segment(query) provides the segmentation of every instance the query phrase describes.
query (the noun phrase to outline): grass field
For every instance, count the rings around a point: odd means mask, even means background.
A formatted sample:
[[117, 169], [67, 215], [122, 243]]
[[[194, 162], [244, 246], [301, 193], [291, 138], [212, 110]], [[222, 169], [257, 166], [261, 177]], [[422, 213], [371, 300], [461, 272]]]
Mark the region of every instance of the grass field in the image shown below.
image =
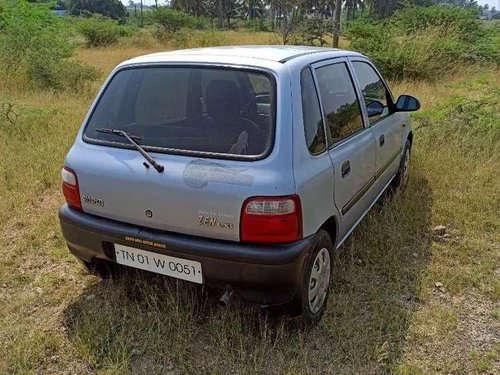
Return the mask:
[[[335, 256], [330, 301], [323, 321], [309, 332], [298, 330], [290, 319], [265, 316], [257, 307], [238, 302], [226, 310], [217, 305], [218, 294], [184, 283], [133, 271], [115, 281], [103, 281], [85, 274], [66, 248], [59, 229], [57, 211], [63, 200], [60, 191], [60, 168], [99, 83], [79, 93], [55, 93], [26, 89], [22, 81], [0, 79], [0, 374], [314, 374], [499, 374], [500, 366], [500, 74], [494, 67], [478, 66], [437, 82], [399, 82], [392, 85], [395, 96], [405, 92], [419, 97], [424, 108], [414, 116], [415, 134], [411, 180], [407, 192], [392, 203], [376, 206]], [[163, 49], [157, 42], [140, 38], [105, 49], [79, 49], [78, 58], [99, 68], [104, 78], [113, 66], [126, 58]], [[229, 33], [224, 34], [223, 44], [276, 42], [274, 34]], [[431, 230], [438, 225], [446, 225], [446, 236], [436, 236]]]

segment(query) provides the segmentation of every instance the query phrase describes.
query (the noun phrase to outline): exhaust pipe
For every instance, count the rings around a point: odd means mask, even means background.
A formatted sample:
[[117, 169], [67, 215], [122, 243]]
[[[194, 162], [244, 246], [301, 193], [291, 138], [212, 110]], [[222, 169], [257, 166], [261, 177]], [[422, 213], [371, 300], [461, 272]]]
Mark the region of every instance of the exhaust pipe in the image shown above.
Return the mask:
[[227, 307], [231, 304], [232, 299], [234, 291], [229, 289], [226, 289], [224, 293], [221, 297], [218, 302], [220, 306]]

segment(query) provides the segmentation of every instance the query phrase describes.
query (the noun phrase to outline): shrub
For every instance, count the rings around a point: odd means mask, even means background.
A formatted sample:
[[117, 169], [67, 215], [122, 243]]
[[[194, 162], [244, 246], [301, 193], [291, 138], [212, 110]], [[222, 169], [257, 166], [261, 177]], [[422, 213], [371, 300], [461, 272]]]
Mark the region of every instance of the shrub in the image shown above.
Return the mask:
[[196, 18], [192, 18], [192, 20], [190, 26], [195, 29], [200, 30], [209, 29], [212, 27], [211, 22], [209, 19], [201, 17], [194, 17]]
[[73, 15], [78, 16], [93, 14], [100, 14], [106, 17], [118, 20], [124, 21], [127, 16], [127, 12], [124, 6], [120, 0], [68, 0], [66, 1], [69, 13]]
[[249, 19], [245, 21], [244, 26], [245, 28], [255, 32], [268, 32], [272, 30], [272, 25], [268, 20], [255, 18], [253, 19]]
[[210, 29], [212, 30], [207, 30], [202, 32], [198, 32], [194, 33], [192, 40], [190, 44], [191, 47], [202, 47], [221, 46], [227, 44], [227, 39], [223, 33], [214, 29]]
[[442, 31], [443, 34], [449, 33], [458, 34], [460, 40], [469, 43], [473, 43], [480, 39], [484, 35], [484, 31], [481, 26], [481, 22], [477, 17], [476, 9], [448, 6], [432, 6], [430, 7], [408, 7], [402, 10], [395, 12], [391, 19], [391, 23], [397, 26], [398, 29], [403, 30], [406, 34], [410, 34], [414, 32], [420, 32], [430, 27], [434, 27]]
[[314, 46], [315, 45], [324, 46], [328, 43], [324, 36], [331, 32], [331, 22], [327, 20], [319, 18], [309, 18], [302, 21], [296, 36], [295, 40], [295, 44], [308, 45]]
[[149, 30], [140, 29], [135, 32], [133, 32], [126, 42], [128, 46], [129, 45], [135, 48], [146, 49], [150, 49], [159, 48], [158, 42], [153, 36]]
[[171, 33], [167, 36], [169, 36], [168, 41], [173, 47], [178, 48], [186, 48], [187, 46], [190, 35], [190, 30], [188, 29], [181, 29], [174, 33]]
[[[25, 77], [36, 86], [43, 88], [61, 89], [70, 88], [79, 88], [85, 81], [97, 78], [97, 73], [94, 68], [68, 59], [73, 55], [74, 48], [63, 31], [63, 26], [59, 18], [53, 15], [48, 6], [44, 4], [30, 4], [25, 1], [16, 0], [14, 1], [0, 3], [0, 65], [5, 73], [10, 76], [21, 75]], [[76, 78], [68, 76], [68, 68]]]
[[481, 42], [485, 40], [485, 34], [481, 22], [475, 19], [475, 14], [470, 10], [448, 6], [434, 6], [430, 7], [409, 7], [396, 12], [392, 17], [379, 22], [355, 21], [347, 28], [346, 36], [350, 41], [351, 48], [366, 54], [372, 59], [389, 79], [401, 79], [406, 78], [431, 80], [461, 68], [462, 65], [484, 59], [492, 60], [494, 56], [490, 54], [486, 48], [480, 49]]
[[190, 48], [203, 47], [218, 46], [225, 45], [227, 42], [225, 35], [221, 32], [214, 29], [200, 31], [184, 28], [176, 32], [169, 34], [166, 41], [171, 44], [175, 48]]
[[92, 15], [92, 16], [81, 20], [77, 27], [78, 32], [85, 38], [87, 47], [98, 47], [110, 45], [116, 43], [120, 37], [126, 35], [125, 29], [121, 27], [114, 21], [100, 15]]
[[159, 26], [159, 30], [157, 34], [158, 38], [163, 38], [170, 34], [174, 33], [184, 28], [190, 28], [194, 23], [192, 17], [185, 13], [181, 11], [175, 10], [165, 6], [161, 6], [153, 10], [151, 14], [152, 20]]

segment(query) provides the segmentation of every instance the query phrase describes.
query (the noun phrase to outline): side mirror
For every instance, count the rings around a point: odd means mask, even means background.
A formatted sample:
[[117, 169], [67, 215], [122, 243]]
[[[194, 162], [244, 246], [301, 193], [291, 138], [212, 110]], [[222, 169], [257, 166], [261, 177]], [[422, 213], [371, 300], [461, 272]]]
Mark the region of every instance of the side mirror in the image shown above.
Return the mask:
[[420, 105], [419, 101], [415, 97], [408, 95], [401, 95], [398, 99], [395, 106], [396, 106], [396, 111], [405, 112], [407, 112], [416, 111], [420, 109]]
[[383, 104], [380, 101], [374, 100], [368, 104], [367, 107], [367, 113], [369, 118], [375, 116], [383, 115], [382, 114], [385, 108]]

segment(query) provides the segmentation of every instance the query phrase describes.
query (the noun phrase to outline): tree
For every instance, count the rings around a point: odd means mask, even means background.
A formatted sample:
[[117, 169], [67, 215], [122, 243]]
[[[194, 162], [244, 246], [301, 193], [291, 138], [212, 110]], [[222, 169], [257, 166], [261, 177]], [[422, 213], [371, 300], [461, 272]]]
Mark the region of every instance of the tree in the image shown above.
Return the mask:
[[339, 47], [340, 27], [341, 7], [342, 0], [335, 0], [334, 18], [333, 21], [333, 41], [332, 45], [334, 49]]
[[88, 15], [97, 13], [109, 18], [120, 20], [126, 18], [127, 12], [124, 6], [120, 0], [68, 0], [68, 10], [71, 15], [81, 16], [84, 15]]
[[282, 38], [283, 44], [291, 43], [293, 35], [299, 30], [304, 15], [303, 0], [271, 0], [270, 3], [275, 10], [277, 15], [278, 25], [278, 30]]
[[239, 10], [240, 8], [240, 16], [246, 19], [262, 18], [264, 15], [266, 5], [264, 0], [239, 0], [240, 5]]

